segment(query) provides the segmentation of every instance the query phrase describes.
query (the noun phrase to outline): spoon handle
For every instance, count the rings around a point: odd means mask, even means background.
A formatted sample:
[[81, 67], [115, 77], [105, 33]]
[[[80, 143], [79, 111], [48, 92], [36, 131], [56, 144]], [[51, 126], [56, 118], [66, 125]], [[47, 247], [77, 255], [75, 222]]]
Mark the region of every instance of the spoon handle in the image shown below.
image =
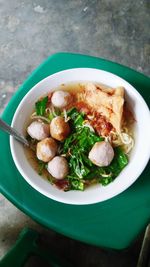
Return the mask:
[[0, 118], [0, 129], [1, 129], [6, 132], [10, 135], [11, 135], [16, 139], [23, 144], [27, 146], [29, 146], [29, 144], [27, 140], [19, 133], [13, 128], [6, 123]]

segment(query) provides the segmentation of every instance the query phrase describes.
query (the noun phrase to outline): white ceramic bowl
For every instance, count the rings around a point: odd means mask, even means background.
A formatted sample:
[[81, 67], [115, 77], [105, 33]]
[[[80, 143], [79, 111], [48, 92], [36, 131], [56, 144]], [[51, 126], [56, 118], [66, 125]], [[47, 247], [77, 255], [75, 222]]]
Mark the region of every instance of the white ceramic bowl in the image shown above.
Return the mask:
[[36, 84], [25, 96], [20, 103], [13, 117], [12, 126], [21, 133], [23, 134], [26, 121], [29, 117], [33, 109], [35, 103], [39, 97], [49, 92], [63, 83], [83, 81], [91, 81], [105, 84], [112, 87], [123, 86], [125, 89], [125, 97], [127, 101], [132, 108], [136, 120], [135, 131], [135, 145], [130, 157], [130, 162], [115, 180], [106, 187], [98, 185], [92, 186], [88, 188], [83, 192], [79, 191], [73, 191], [63, 192], [53, 186], [47, 181], [37, 174], [30, 164], [25, 155], [23, 146], [10, 136], [11, 152], [16, 166], [23, 177], [31, 186], [44, 195], [57, 201], [69, 204], [90, 204], [103, 201], [112, 198], [125, 190], [138, 178], [144, 169], [150, 157], [150, 140], [149, 136], [150, 130], [150, 112], [142, 96], [127, 82], [121, 78], [111, 73], [97, 69], [85, 68], [78, 68], [76, 69], [71, 69], [59, 72], [48, 77]]

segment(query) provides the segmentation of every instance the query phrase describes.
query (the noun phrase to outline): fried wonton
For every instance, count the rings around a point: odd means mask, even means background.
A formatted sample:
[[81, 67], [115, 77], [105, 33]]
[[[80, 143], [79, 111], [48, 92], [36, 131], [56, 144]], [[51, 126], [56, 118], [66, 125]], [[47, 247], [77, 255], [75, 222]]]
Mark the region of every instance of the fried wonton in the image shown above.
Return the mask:
[[84, 96], [84, 100], [91, 108], [107, 118], [107, 119], [112, 125], [116, 130], [118, 133], [121, 132], [122, 120], [123, 111], [124, 99], [124, 88], [122, 87], [112, 88], [98, 85], [98, 86], [90, 82], [86, 84], [85, 85]]

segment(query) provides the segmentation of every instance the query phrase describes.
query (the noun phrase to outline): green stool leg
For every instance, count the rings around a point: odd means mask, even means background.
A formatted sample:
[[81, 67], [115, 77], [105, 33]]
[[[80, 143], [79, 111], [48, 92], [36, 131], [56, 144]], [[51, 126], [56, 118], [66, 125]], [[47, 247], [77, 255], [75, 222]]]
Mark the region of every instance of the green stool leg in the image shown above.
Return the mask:
[[17, 267], [22, 267], [25, 262], [26, 262], [30, 255], [37, 255], [41, 258], [43, 258], [46, 262], [51, 264], [52, 267], [71, 267], [71, 265], [66, 262], [62, 261], [59, 260], [55, 255], [48, 251], [45, 251], [38, 247], [37, 243], [36, 242], [39, 236], [39, 235], [36, 231], [26, 228], [24, 228], [20, 235], [18, 239], [15, 244], [9, 251], [2, 259], [0, 262], [0, 267], [8, 267], [12, 266]]
[[3, 267], [13, 266], [17, 267], [21, 267], [24, 263], [28, 257], [32, 250], [33, 245], [33, 241], [37, 239], [38, 235], [36, 232], [25, 228], [21, 233], [19, 236], [19, 237], [15, 244], [3, 258], [0, 263], [0, 266]]

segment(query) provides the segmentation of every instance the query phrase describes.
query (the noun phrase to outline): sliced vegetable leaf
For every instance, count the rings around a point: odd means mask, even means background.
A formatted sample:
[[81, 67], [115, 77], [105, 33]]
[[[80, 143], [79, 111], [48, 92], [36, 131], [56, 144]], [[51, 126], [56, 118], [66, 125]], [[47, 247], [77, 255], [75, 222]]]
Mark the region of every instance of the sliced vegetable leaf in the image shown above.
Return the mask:
[[54, 107], [52, 112], [54, 116], [54, 117], [62, 115], [63, 116], [61, 111], [60, 110], [60, 109], [55, 107], [55, 109]]
[[45, 111], [48, 100], [48, 96], [44, 97], [43, 99], [36, 102], [35, 105], [36, 114], [42, 116], [45, 114]]
[[47, 117], [50, 121], [51, 122], [54, 117], [55, 117], [53, 113], [51, 112], [50, 111], [47, 115]]
[[69, 116], [71, 118], [73, 127], [76, 128], [81, 127], [83, 124], [84, 119], [84, 115], [83, 113], [79, 113], [76, 108], [74, 108], [72, 109], [67, 112], [67, 116]]
[[83, 162], [86, 164], [88, 165], [86, 166], [92, 167], [93, 165], [93, 164], [83, 152], [81, 154]]
[[71, 188], [75, 190], [79, 190], [83, 191], [84, 189], [84, 182], [82, 181], [76, 180], [72, 180], [71, 183]]
[[100, 178], [99, 182], [104, 186], [105, 186], [112, 182], [113, 180], [114, 179], [110, 176], [111, 177], [106, 177]]
[[119, 146], [118, 149], [117, 147], [115, 151], [118, 157], [118, 163], [121, 169], [125, 167], [128, 163], [128, 157], [127, 156]]
[[70, 169], [70, 173], [68, 176], [69, 182], [70, 180], [70, 185], [72, 189], [83, 190], [79, 188], [82, 188], [88, 184], [88, 180], [92, 182], [93, 180], [97, 179], [102, 185], [106, 186], [116, 178], [121, 171], [128, 163], [128, 159], [121, 148], [115, 148], [115, 156], [113, 160], [109, 166], [105, 167], [100, 167], [96, 166], [89, 160], [88, 155], [93, 145], [97, 142], [103, 141], [104, 139], [103, 137], [99, 136], [91, 131], [89, 127], [84, 127], [83, 124], [84, 118], [84, 114], [80, 113], [74, 108], [67, 112], [67, 116], [71, 118], [70, 120], [73, 132], [62, 144], [62, 149], [64, 154], [68, 152], [68, 160]]
[[43, 161], [38, 160], [38, 174], [41, 175], [42, 175], [44, 170], [46, 166], [46, 163], [42, 162]]
[[[100, 178], [100, 182], [102, 185], [106, 185], [113, 181], [119, 174], [128, 163], [128, 159], [124, 152], [123, 151], [120, 147], [118, 147], [114, 149], [115, 151], [115, 156], [113, 160], [109, 166], [107, 167], [103, 167], [103, 171], [104, 170], [106, 175], [109, 174], [107, 175], [109, 176], [105, 177]], [[112, 175], [109, 175], [110, 174]]]

